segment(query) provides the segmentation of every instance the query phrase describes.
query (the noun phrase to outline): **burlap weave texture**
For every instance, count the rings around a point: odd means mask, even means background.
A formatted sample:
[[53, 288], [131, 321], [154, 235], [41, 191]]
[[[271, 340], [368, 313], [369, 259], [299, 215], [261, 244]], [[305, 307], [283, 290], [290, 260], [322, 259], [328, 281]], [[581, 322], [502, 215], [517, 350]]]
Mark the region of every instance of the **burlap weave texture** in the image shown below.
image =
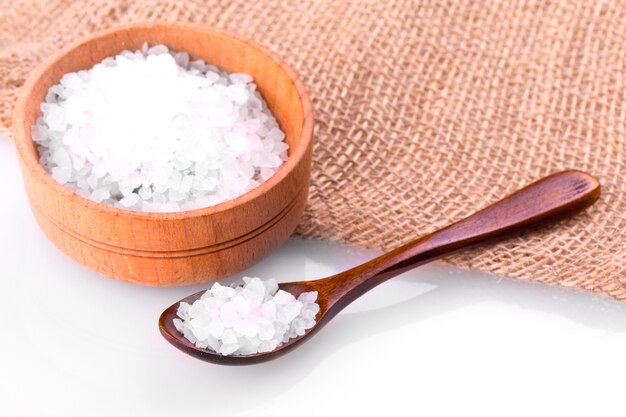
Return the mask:
[[233, 31], [267, 45], [298, 70], [312, 96], [316, 117], [314, 164], [309, 205], [298, 231], [302, 235], [388, 249], [453, 221], [541, 176], [566, 168], [586, 170], [600, 178], [604, 190], [600, 201], [588, 211], [546, 230], [448, 258], [449, 262], [462, 267], [604, 293], [620, 299], [626, 298], [626, 196], [624, 189], [626, 138], [626, 3], [609, 0], [536, 1], [528, 0], [475, 1], [281, 1], [273, 0], [193, 1], [59, 0], [23, 1], [0, 1], [0, 129], [9, 135], [12, 109], [19, 89], [31, 69], [59, 48], [78, 37], [119, 24], [151, 20], [193, 22]]

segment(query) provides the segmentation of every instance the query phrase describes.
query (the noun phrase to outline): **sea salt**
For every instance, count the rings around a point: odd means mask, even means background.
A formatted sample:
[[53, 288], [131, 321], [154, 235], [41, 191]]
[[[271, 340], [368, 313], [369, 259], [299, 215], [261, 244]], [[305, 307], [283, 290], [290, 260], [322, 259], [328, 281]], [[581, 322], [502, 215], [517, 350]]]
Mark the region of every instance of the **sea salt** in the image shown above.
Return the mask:
[[32, 130], [33, 140], [38, 144], [40, 162], [57, 182], [94, 201], [128, 210], [165, 212], [196, 209], [221, 203], [244, 194], [270, 178], [287, 158], [288, 147], [283, 134], [249, 74], [228, 74], [201, 60], [191, 60], [187, 53], [169, 51], [165, 45], [144, 45], [140, 51], [126, 51], [105, 60], [88, 70], [65, 74], [57, 85], [51, 87], [41, 107], [42, 113]]
[[173, 321], [176, 328], [187, 339], [197, 347], [214, 351], [223, 355], [245, 355], [272, 351], [291, 339], [304, 335], [306, 331], [315, 325], [315, 319], [320, 306], [316, 303], [318, 292], [305, 292], [299, 295], [297, 299], [290, 293], [279, 289], [276, 281], [272, 279], [264, 281], [258, 278], [243, 277], [244, 285], [235, 287], [224, 286], [216, 283], [192, 304], [181, 302], [177, 312], [178, 318]]

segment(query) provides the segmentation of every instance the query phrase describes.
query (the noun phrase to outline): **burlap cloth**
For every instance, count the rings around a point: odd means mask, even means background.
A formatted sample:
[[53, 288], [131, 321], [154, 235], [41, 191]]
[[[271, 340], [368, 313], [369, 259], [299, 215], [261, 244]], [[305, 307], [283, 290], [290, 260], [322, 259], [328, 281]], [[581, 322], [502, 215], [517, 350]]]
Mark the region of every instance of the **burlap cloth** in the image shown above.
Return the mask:
[[30, 70], [53, 52], [79, 36], [122, 23], [150, 20], [188, 21], [231, 30], [269, 46], [299, 71], [311, 94], [316, 114], [314, 158], [310, 202], [298, 231], [302, 235], [388, 249], [455, 220], [537, 178], [560, 169], [573, 168], [590, 171], [601, 180], [604, 191], [600, 201], [588, 211], [542, 232], [533, 232], [503, 243], [448, 258], [451, 264], [504, 275], [604, 293], [619, 299], [626, 299], [626, 235], [624, 179], [626, 172], [626, 4], [614, 0], [564, 1], [503, 0], [499, 1], [280, 1], [276, 0], [194, 1], [63, 1], [59, 0], [19, 1], [0, 1], [0, 129], [10, 135], [10, 118], [16, 96]]

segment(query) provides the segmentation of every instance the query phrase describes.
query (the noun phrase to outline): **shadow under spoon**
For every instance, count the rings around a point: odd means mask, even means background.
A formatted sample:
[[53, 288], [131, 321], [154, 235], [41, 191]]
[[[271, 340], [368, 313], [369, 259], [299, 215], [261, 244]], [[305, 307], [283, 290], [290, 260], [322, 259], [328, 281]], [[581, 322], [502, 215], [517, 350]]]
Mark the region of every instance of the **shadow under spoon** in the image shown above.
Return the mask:
[[317, 332], [345, 307], [372, 288], [391, 278], [411, 269], [452, 253], [484, 242], [497, 240], [513, 236], [530, 228], [571, 215], [592, 205], [600, 196], [600, 184], [593, 176], [580, 171], [568, 170], [545, 177], [475, 213], [455, 223], [406, 244], [394, 250], [344, 272], [320, 280], [291, 282], [279, 284], [279, 288], [296, 296], [305, 291], [317, 291], [320, 310], [316, 317], [316, 324], [302, 336], [290, 340], [270, 352], [245, 355], [226, 356], [207, 349], [198, 348], [175, 329], [173, 322], [180, 302], [192, 303], [202, 295], [204, 291], [193, 294], [167, 308], [159, 318], [159, 329], [166, 340], [182, 351], [201, 360], [223, 365], [245, 365], [267, 361], [281, 356], [302, 344]]

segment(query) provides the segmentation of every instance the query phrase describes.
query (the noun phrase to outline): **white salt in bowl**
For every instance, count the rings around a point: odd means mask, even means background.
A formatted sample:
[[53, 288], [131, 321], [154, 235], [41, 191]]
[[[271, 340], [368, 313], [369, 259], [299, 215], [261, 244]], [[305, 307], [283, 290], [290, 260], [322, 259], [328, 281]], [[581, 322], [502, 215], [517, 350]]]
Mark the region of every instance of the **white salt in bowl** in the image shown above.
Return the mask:
[[[106, 276], [149, 285], [171, 285], [188, 284], [214, 280], [247, 268], [287, 239], [298, 223], [307, 201], [312, 148], [313, 114], [309, 97], [298, 75], [284, 61], [261, 45], [233, 34], [195, 25], [164, 23], [143, 23], [119, 27], [96, 34], [67, 47], [41, 65], [31, 74], [18, 99], [13, 119], [14, 137], [24, 181], [34, 215], [46, 235], [70, 258]], [[251, 191], [235, 199], [208, 208], [172, 213], [151, 213], [124, 210], [87, 200], [55, 181], [40, 164], [37, 147], [32, 138], [32, 127], [41, 113], [40, 107], [49, 88], [58, 83], [64, 74], [90, 68], [104, 59], [126, 50], [139, 50], [144, 42], [167, 45], [171, 50], [189, 53], [192, 59], [201, 59], [228, 72], [250, 74], [285, 135], [285, 140], [290, 147], [288, 158], [272, 177]]]

